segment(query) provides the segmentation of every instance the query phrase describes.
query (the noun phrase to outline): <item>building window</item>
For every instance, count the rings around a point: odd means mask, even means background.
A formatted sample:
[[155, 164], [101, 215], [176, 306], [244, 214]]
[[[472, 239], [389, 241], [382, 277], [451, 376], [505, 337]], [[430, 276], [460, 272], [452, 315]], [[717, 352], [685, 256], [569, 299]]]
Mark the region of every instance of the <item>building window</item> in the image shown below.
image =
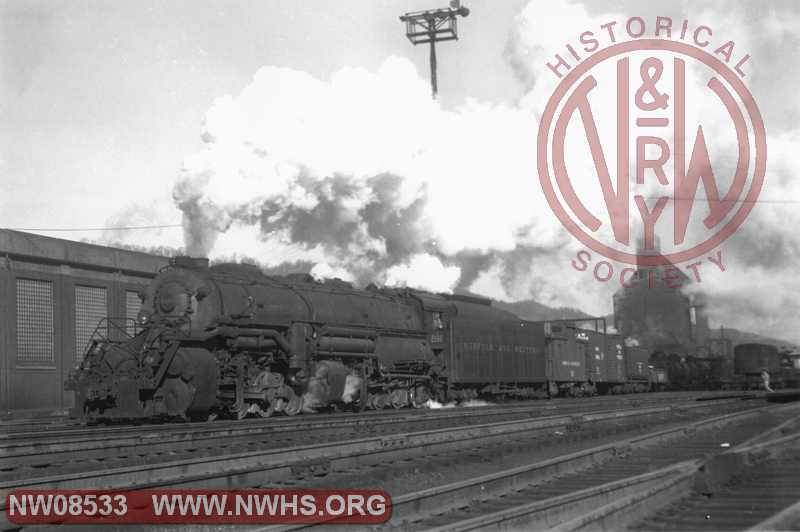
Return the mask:
[[125, 323], [126, 331], [129, 335], [133, 336], [136, 331], [136, 326], [135, 326], [138, 314], [141, 308], [142, 303], [138, 292], [134, 291], [126, 290], [125, 295], [126, 296], [125, 303], [125, 315], [126, 319]]
[[16, 284], [17, 361], [18, 365], [40, 366], [55, 366], [54, 347], [53, 288], [52, 282], [48, 281], [25, 279], [17, 279]]
[[[80, 362], [82, 360], [93, 334], [97, 328], [100, 321], [107, 317], [107, 289], [103, 287], [96, 287], [75, 285], [75, 321], [76, 361]], [[107, 337], [107, 330], [101, 331], [102, 335]]]

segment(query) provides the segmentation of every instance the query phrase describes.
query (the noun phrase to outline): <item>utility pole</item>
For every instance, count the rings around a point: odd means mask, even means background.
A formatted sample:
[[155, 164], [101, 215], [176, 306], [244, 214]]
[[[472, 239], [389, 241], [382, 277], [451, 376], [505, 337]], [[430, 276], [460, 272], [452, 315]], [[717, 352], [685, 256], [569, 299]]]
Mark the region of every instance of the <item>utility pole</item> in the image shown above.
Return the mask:
[[406, 24], [406, 36], [414, 45], [430, 43], [430, 70], [432, 97], [436, 100], [438, 91], [437, 68], [437, 63], [435, 43], [439, 41], [457, 40], [457, 16], [468, 17], [470, 10], [460, 5], [460, 0], [451, 0], [450, 7], [446, 8], [414, 12], [410, 12], [400, 16], [400, 20]]

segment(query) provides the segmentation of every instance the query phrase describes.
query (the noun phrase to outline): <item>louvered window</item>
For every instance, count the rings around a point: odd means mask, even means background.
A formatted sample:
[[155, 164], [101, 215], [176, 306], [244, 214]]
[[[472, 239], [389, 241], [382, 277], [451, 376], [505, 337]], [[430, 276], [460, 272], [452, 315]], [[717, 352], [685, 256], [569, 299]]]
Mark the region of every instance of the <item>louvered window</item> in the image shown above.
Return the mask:
[[[78, 284], [75, 288], [75, 323], [76, 357], [77, 362], [82, 360], [91, 338], [102, 319], [107, 317], [107, 289], [103, 287], [80, 286]], [[99, 331], [103, 336], [107, 336], [107, 330]]]
[[51, 366], [55, 365], [54, 350], [53, 288], [52, 282], [48, 281], [27, 279], [18, 279], [16, 283], [17, 355], [17, 361], [18, 365], [39, 366]]
[[[125, 302], [126, 318], [126, 330], [129, 335], [135, 335], [135, 328], [134, 323], [136, 323], [137, 317], [141, 307], [141, 301], [138, 292], [128, 290], [125, 293], [126, 298]], [[131, 324], [130, 319], [135, 322]]]

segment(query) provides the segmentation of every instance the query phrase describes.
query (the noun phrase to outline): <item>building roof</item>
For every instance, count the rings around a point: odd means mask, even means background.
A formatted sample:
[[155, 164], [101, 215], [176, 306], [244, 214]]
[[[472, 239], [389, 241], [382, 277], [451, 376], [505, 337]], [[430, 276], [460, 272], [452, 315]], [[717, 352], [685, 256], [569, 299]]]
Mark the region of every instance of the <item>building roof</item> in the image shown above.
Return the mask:
[[6, 229], [0, 229], [0, 257], [6, 257], [15, 260], [61, 264], [89, 269], [149, 275], [154, 275], [162, 267], [168, 264], [168, 258], [152, 254], [62, 239]]

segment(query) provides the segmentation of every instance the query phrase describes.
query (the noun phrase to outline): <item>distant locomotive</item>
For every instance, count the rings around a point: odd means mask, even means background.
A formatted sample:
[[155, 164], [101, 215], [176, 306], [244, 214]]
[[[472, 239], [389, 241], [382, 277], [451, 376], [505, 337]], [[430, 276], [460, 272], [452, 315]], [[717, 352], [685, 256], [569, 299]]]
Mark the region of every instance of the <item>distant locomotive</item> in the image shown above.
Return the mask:
[[677, 390], [712, 390], [724, 388], [736, 387], [731, 382], [732, 368], [727, 358], [722, 356], [702, 357], [657, 351], [651, 355], [650, 360], [654, 367], [666, 374], [666, 388]]
[[340, 280], [317, 282], [306, 274], [271, 278], [252, 265], [222, 264], [209, 267], [206, 259], [176, 257], [153, 281], [144, 295], [139, 321], [143, 331], [122, 342], [103, 338], [93, 342], [79, 367], [71, 373], [65, 388], [76, 392], [74, 415], [87, 418], [126, 419], [168, 415], [205, 419], [212, 415], [243, 417], [249, 414], [268, 416], [279, 411], [289, 415], [346, 405], [354, 409], [421, 406], [431, 398], [442, 401], [472, 398], [484, 394], [526, 397], [643, 391], [651, 387], [652, 377], [645, 350], [627, 348], [620, 337], [578, 328], [568, 322], [529, 322], [491, 306], [488, 299], [454, 295], [439, 295], [408, 289], [370, 288], [359, 290]]

